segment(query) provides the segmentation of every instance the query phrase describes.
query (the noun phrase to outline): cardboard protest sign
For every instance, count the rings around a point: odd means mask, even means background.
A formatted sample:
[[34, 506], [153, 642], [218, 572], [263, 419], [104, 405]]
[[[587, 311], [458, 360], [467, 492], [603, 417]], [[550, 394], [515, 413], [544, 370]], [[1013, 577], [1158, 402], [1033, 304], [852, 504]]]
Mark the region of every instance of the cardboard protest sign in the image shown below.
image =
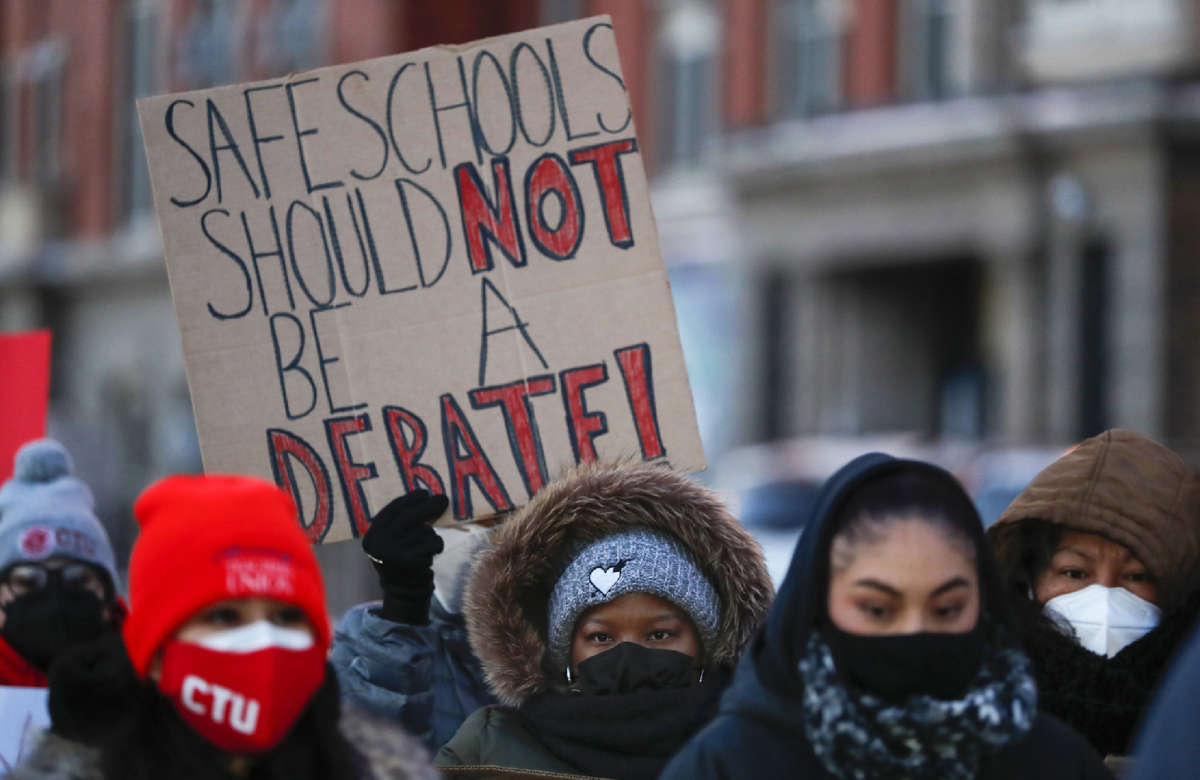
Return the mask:
[[453, 517], [461, 520], [513, 509], [572, 463], [633, 456], [695, 471], [705, 466], [671, 301], [611, 22], [601, 16], [455, 47], [439, 47], [266, 81], [145, 99], [138, 103], [205, 468], [271, 477], [296, 497], [303, 525], [314, 544], [365, 533], [371, 514], [396, 495], [421, 487], [450, 496]]
[[43, 688], [0, 686], [0, 769], [5, 774], [19, 766], [32, 745], [33, 737], [51, 725], [47, 706], [48, 690]]
[[23, 443], [45, 436], [49, 391], [51, 333], [47, 330], [0, 334], [0, 434], [0, 481], [11, 478], [15, 453]]

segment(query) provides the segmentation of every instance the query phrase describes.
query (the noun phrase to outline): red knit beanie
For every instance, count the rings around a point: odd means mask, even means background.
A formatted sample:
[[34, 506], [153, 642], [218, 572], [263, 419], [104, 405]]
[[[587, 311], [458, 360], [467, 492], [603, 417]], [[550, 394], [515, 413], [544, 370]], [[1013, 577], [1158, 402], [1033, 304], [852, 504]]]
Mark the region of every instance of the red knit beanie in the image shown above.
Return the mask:
[[331, 637], [322, 577], [313, 551], [298, 523], [294, 503], [284, 491], [264, 480], [239, 475], [170, 476], [146, 488], [133, 507], [141, 531], [132, 551], [128, 576], [130, 612], [122, 627], [127, 650], [137, 674], [145, 678], [152, 658], [165, 641], [184, 623], [206, 607], [226, 599], [252, 597], [278, 599], [303, 609], [316, 631], [318, 642], [328, 650]]

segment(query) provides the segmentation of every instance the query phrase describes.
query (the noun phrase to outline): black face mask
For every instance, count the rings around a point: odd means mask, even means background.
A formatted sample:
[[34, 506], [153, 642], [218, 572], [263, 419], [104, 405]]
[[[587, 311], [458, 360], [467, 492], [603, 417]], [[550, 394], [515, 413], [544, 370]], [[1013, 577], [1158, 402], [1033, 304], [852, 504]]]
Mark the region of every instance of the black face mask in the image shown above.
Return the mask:
[[913, 695], [925, 694], [941, 700], [961, 699], [981, 667], [986, 641], [982, 619], [973, 630], [963, 633], [924, 633], [897, 635], [869, 636], [846, 633], [830, 625], [825, 631], [839, 675], [854, 686], [890, 702], [899, 702]]
[[687, 688], [696, 682], [698, 674], [694, 667], [695, 659], [687, 654], [669, 650], [651, 649], [632, 642], [623, 642], [612, 648], [578, 663], [573, 688], [585, 694], [598, 695], [620, 695], [642, 691]]
[[106, 629], [101, 600], [90, 590], [64, 587], [61, 583], [51, 580], [45, 587], [18, 597], [4, 607], [5, 619], [0, 634], [17, 653], [43, 672], [47, 670], [57, 654], [68, 647], [100, 636]]

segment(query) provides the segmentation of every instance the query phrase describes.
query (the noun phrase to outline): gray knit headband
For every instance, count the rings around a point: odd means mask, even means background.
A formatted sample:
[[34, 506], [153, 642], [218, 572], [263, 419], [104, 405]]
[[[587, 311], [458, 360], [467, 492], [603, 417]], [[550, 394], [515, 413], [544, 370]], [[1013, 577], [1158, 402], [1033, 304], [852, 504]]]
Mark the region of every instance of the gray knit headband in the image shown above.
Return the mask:
[[643, 528], [636, 528], [608, 536], [586, 545], [572, 560], [554, 586], [548, 608], [548, 646], [551, 662], [556, 666], [565, 666], [568, 662], [576, 622], [586, 610], [631, 593], [648, 593], [675, 604], [688, 614], [697, 629], [704, 652], [713, 646], [720, 620], [720, 601], [715, 589], [680, 542], [665, 534]]

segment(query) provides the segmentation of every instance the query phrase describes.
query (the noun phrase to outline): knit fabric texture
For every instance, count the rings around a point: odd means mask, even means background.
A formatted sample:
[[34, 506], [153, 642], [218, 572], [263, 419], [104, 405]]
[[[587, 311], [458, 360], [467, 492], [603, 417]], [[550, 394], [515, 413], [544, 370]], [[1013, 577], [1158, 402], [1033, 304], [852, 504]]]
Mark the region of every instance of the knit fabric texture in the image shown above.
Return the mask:
[[715, 589], [680, 542], [663, 533], [639, 528], [610, 535], [585, 546], [573, 558], [557, 581], [551, 595], [548, 612], [548, 647], [551, 661], [557, 666], [565, 666], [568, 662], [575, 624], [586, 610], [632, 593], [647, 593], [673, 603], [686, 612], [697, 629], [705, 658], [713, 644], [720, 620], [720, 601]]
[[118, 586], [114, 555], [109, 538], [94, 513], [94, 499], [90, 488], [75, 476], [72, 459], [61, 443], [51, 439], [41, 439], [24, 444], [16, 453], [13, 477], [0, 488], [0, 572], [18, 563], [40, 561], [53, 557], [63, 557], [93, 565], [107, 573], [114, 593]]

